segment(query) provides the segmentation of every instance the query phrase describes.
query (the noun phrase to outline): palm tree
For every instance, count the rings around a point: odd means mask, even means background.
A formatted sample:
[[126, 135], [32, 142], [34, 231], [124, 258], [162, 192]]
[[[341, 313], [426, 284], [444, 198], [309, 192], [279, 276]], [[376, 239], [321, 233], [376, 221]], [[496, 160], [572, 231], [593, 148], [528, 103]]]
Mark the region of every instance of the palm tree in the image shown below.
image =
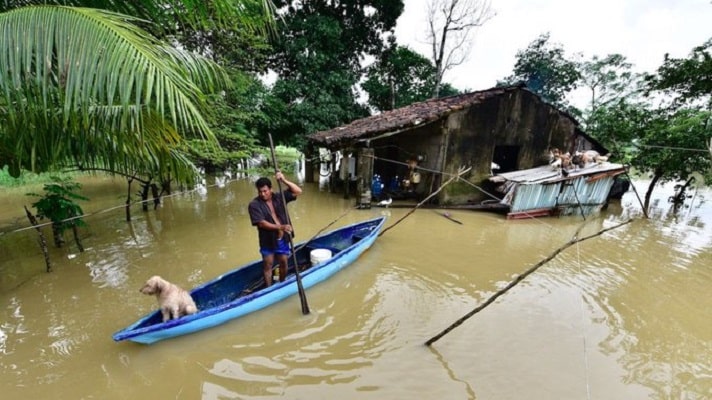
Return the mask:
[[[217, 142], [202, 115], [205, 110], [205, 94], [225, 86], [228, 80], [220, 68], [202, 56], [189, 53], [170, 41], [171, 33], [183, 29], [213, 29], [230, 24], [241, 24], [257, 31], [271, 26], [273, 6], [269, 0], [161, 1], [64, 1], [64, 5], [27, 5], [33, 1], [16, 1], [23, 7], [13, 8], [11, 2], [3, 2], [0, 9], [0, 166], [7, 165], [14, 174], [21, 170], [46, 171], [60, 168], [101, 169], [130, 176], [137, 174], [171, 176], [184, 182], [193, 178], [193, 166], [180, 149], [185, 139], [199, 137], [217, 147]], [[106, 9], [76, 7], [82, 3]], [[163, 36], [162, 41], [143, 28]], [[134, 17], [118, 12], [132, 12]]]

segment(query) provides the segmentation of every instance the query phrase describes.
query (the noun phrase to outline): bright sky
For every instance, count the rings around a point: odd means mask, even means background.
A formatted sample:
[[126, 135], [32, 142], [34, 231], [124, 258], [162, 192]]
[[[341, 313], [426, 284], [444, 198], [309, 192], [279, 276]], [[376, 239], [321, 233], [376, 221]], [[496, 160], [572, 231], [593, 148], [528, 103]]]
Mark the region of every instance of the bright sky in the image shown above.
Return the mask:
[[[712, 0], [603, 0], [591, 1], [569, 0], [492, 0], [492, 8], [497, 14], [476, 32], [470, 57], [466, 63], [446, 73], [444, 80], [459, 89], [485, 90], [494, 86], [498, 80], [512, 74], [516, 52], [525, 48], [542, 33], [551, 32], [550, 43], [560, 43], [568, 57], [581, 52], [586, 60], [595, 55], [602, 57], [614, 53], [619, 53], [627, 57], [636, 72], [653, 72], [660, 66], [666, 53], [679, 58], [687, 57], [692, 49], [712, 37]], [[430, 59], [430, 51], [426, 39], [426, 10], [427, 0], [405, 0], [405, 9], [397, 24], [396, 31], [399, 44], [405, 45]]]

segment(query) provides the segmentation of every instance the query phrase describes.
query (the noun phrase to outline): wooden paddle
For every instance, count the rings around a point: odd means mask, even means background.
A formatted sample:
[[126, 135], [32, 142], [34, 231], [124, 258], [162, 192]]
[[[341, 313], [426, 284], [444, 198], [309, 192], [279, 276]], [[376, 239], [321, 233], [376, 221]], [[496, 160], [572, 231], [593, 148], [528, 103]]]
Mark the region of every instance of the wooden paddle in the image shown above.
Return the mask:
[[[302, 311], [303, 315], [309, 314], [310, 312], [306, 297], [305, 291], [302, 284], [297, 257], [293, 242], [291, 233], [288, 232], [286, 236], [288, 239], [294, 263], [294, 267]], [[281, 182], [277, 179], [277, 184], [281, 195], [286, 217], [287, 217], [287, 223], [293, 227], [289, 214], [286, 199], [282, 189]], [[273, 142], [271, 134], [268, 134], [273, 164], [274, 164], [275, 174], [279, 171]]]

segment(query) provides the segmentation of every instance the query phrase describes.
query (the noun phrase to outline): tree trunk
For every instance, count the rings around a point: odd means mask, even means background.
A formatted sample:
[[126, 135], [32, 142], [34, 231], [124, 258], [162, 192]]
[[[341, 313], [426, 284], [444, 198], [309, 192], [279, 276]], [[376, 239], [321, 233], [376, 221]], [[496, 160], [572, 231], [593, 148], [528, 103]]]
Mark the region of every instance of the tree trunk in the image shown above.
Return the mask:
[[690, 176], [692, 177], [689, 177], [684, 186], [682, 187], [682, 191], [685, 192], [696, 179], [694, 176]]
[[[306, 159], [304, 169], [305, 167], [304, 179], [306, 183], [315, 183], [314, 172], [317, 164], [321, 167], [319, 156], [315, 157], [316, 153], [318, 156], [318, 151], [313, 146], [309, 145], [305, 152], [305, 157]], [[315, 160], [319, 160], [319, 165]]]
[[151, 186], [152, 195], [154, 204], [154, 210], [155, 210], [160, 206], [161, 202], [160, 194], [158, 188], [158, 186], [154, 183], [152, 183]]
[[76, 243], [80, 252], [83, 252], [84, 250], [83, 246], [79, 237], [77, 226], [74, 223], [72, 226], [73, 235]]
[[64, 245], [65, 241], [63, 237], [62, 231], [59, 226], [58, 224], [52, 223], [52, 226], [51, 224], [53, 235], [54, 243], [57, 248], [61, 248]]
[[654, 187], [657, 183], [662, 175], [662, 171], [656, 168], [653, 178], [650, 183], [647, 191], [645, 197], [644, 206], [644, 211], [647, 215], [647, 211], [649, 210], [650, 200]]
[[434, 99], [439, 97], [442, 79], [443, 74], [441, 62], [439, 59], [436, 64], [436, 78], [435, 83], [433, 88], [432, 97], [430, 97]]
[[170, 195], [171, 193], [171, 183], [170, 179], [166, 179], [161, 182], [161, 195]]
[[133, 179], [134, 178], [130, 178], [126, 181], [128, 181], [128, 191], [125, 206], [126, 221], [129, 222], [131, 221], [130, 202], [131, 204], [131, 186]]
[[148, 203], [147, 205], [148, 196], [150, 188], [150, 182], [146, 182], [142, 184], [141, 196], [142, 210], [145, 212], [149, 211], [148, 210]]
[[695, 180], [695, 176], [690, 176], [687, 180], [684, 185], [680, 186], [678, 190], [671, 198], [673, 204], [676, 211], [684, 204], [686, 197], [686, 191]]

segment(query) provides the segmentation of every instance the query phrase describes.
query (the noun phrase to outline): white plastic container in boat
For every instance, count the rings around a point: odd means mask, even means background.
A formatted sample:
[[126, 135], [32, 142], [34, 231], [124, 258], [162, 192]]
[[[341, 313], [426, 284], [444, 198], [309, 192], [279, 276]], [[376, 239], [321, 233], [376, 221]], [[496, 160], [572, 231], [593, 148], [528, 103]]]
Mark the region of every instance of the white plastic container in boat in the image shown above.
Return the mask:
[[310, 260], [312, 265], [315, 265], [325, 261], [331, 258], [332, 254], [331, 250], [327, 249], [315, 249], [310, 252]]

